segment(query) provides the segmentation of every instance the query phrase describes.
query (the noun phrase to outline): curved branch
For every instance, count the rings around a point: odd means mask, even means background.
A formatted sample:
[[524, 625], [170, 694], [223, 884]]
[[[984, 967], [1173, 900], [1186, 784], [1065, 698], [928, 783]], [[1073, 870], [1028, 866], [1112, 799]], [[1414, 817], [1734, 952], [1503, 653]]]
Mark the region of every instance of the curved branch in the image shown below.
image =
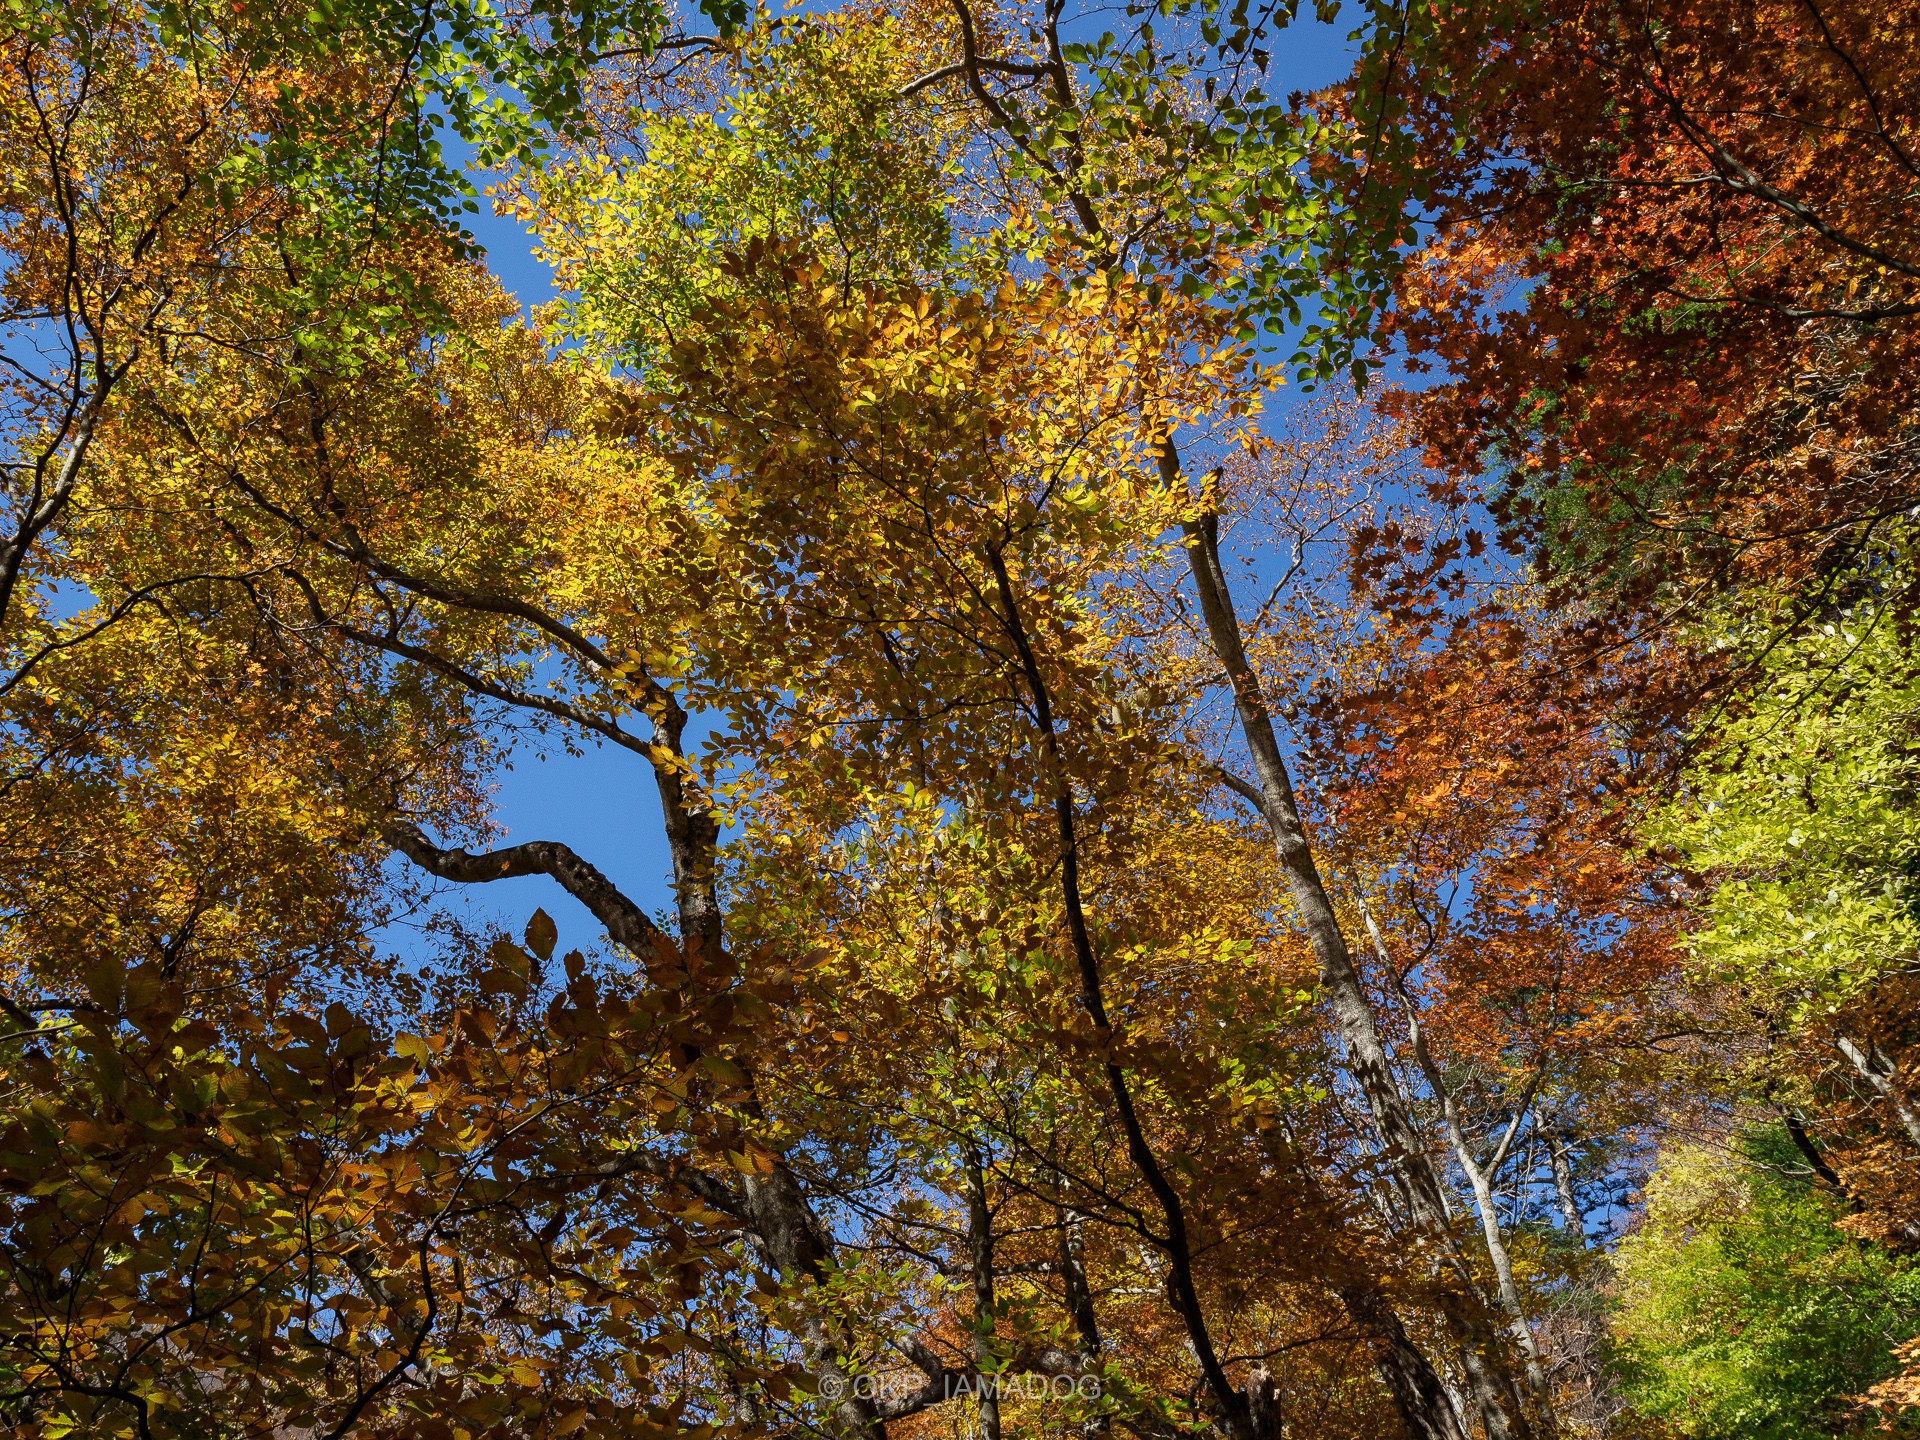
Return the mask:
[[1049, 66], [998, 60], [982, 56], [972, 56], [964, 60], [943, 66], [910, 82], [896, 92], [896, 99], [906, 99], [947, 79], [967, 76], [970, 64], [1001, 73], [1044, 79], [1050, 72]]
[[49, 641], [36, 651], [0, 683], [0, 696], [4, 696], [19, 684], [42, 662], [54, 654], [80, 645], [96, 637], [122, 619], [138, 605], [151, 600], [163, 590], [199, 581], [237, 579], [243, 581], [265, 575], [267, 571], [253, 571], [237, 576], [213, 572], [198, 572], [155, 582], [133, 590], [102, 619], [79, 633]]
[[1768, 182], [1738, 158], [1719, 138], [1688, 113], [1680, 97], [1651, 75], [1646, 76], [1647, 86], [1663, 103], [1676, 127], [1702, 152], [1727, 189], [1763, 200], [1832, 244], [1879, 267], [1910, 278], [1920, 279], [1920, 265], [1901, 259], [1885, 249], [1852, 237], [1828, 221], [1809, 205]]
[[606, 877], [562, 842], [536, 841], [477, 854], [462, 849], [437, 847], [411, 820], [394, 819], [381, 826], [381, 836], [395, 850], [435, 877], [463, 884], [485, 883], [518, 876], [545, 875], [553, 879], [589, 909], [615, 942], [643, 956], [662, 944], [672, 944], [670, 938]]
[[[603, 671], [612, 672], [619, 667], [601, 647], [568, 624], [526, 600], [464, 589], [419, 575], [377, 557], [356, 532], [348, 527], [345, 541], [323, 534], [262, 492], [235, 467], [228, 467], [228, 477], [256, 506], [336, 558], [353, 563], [417, 596], [456, 608], [522, 619]], [[635, 677], [652, 705], [669, 697], [655, 679], [645, 674]]]

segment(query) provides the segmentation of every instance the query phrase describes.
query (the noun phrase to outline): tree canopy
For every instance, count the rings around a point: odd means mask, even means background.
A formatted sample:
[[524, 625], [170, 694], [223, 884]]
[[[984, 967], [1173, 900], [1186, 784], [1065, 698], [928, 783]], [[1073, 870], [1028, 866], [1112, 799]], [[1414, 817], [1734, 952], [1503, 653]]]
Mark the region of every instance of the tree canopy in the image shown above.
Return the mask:
[[[0, 1427], [27, 1440], [925, 1437], [1510, 1440], [1851, 1436], [1920, 1426], [1920, 1143], [1915, 630], [1916, 15], [1828, 4], [1280, 3], [806, 5], [364, 0], [55, 6], [32, 0], [0, 14], [5, 495], [0, 588]], [[504, 785], [536, 754], [605, 788], [618, 828], [556, 806], [533, 828]], [[553, 275], [545, 293], [510, 293], [481, 237], [524, 233]], [[1309, 77], [1302, 55], [1330, 37], [1339, 68]]]

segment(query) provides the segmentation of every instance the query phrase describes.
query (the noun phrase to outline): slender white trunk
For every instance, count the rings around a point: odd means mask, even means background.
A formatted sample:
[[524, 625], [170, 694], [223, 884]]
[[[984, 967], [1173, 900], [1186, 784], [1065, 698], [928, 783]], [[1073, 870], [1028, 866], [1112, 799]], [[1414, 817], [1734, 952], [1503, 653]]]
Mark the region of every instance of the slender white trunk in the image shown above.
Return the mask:
[[1887, 1101], [1916, 1147], [1920, 1147], [1920, 1114], [1893, 1083], [1897, 1067], [1872, 1041], [1864, 1048], [1847, 1036], [1836, 1037], [1835, 1045], [1865, 1080]]
[[[1427, 1047], [1414, 1006], [1397, 980], [1412, 1049], [1431, 1090], [1439, 1100], [1450, 1145], [1472, 1191], [1484, 1239], [1495, 1272], [1499, 1297], [1508, 1318], [1508, 1327], [1520, 1349], [1529, 1385], [1546, 1413], [1550, 1413], [1551, 1391], [1514, 1277], [1511, 1261], [1499, 1221], [1492, 1181], [1507, 1156], [1532, 1097], [1532, 1080], [1497, 1148], [1484, 1165], [1477, 1163], [1461, 1126], [1455, 1101]], [[1398, 977], [1377, 922], [1363, 899], [1358, 906], [1379, 960], [1389, 974]]]
[[1587, 1244], [1584, 1223], [1575, 1195], [1568, 1149], [1562, 1136], [1549, 1135], [1546, 1142], [1558, 1208], [1567, 1226], [1570, 1237], [1578, 1240], [1584, 1248]]

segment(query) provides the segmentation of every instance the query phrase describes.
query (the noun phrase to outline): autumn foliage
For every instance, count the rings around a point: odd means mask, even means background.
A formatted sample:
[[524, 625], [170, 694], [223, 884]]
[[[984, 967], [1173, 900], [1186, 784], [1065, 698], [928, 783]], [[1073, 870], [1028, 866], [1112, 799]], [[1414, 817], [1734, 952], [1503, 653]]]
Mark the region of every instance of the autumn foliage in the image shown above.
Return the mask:
[[[1294, 94], [1275, 63], [1309, 16], [1198, 0], [1107, 17], [1049, 4], [812, 7], [342, 0], [299, 14], [249, 4], [13, 8], [0, 17], [5, 495], [0, 600], [0, 1429], [24, 1439], [937, 1436], [1464, 1440], [1861, 1433], [1911, 1424], [1920, 1305], [1912, 623], [1913, 16], [1854, 8], [1504, 3], [1365, 8], [1348, 81]], [[530, 831], [499, 782], [528, 763], [585, 767], [624, 818]], [[553, 295], [509, 295], [466, 225], [485, 187], [556, 273]]]

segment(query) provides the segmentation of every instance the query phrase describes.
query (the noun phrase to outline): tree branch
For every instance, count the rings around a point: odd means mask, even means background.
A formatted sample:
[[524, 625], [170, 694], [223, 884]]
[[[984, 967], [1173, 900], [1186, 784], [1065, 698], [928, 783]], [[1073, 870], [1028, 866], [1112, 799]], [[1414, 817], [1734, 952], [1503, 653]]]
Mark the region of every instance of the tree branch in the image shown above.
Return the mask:
[[381, 826], [381, 836], [394, 849], [435, 877], [463, 884], [486, 883], [502, 879], [537, 874], [553, 878], [592, 912], [615, 942], [643, 957], [672, 941], [642, 910], [595, 868], [562, 842], [537, 841], [477, 854], [462, 849], [437, 847], [411, 820], [393, 819]]

